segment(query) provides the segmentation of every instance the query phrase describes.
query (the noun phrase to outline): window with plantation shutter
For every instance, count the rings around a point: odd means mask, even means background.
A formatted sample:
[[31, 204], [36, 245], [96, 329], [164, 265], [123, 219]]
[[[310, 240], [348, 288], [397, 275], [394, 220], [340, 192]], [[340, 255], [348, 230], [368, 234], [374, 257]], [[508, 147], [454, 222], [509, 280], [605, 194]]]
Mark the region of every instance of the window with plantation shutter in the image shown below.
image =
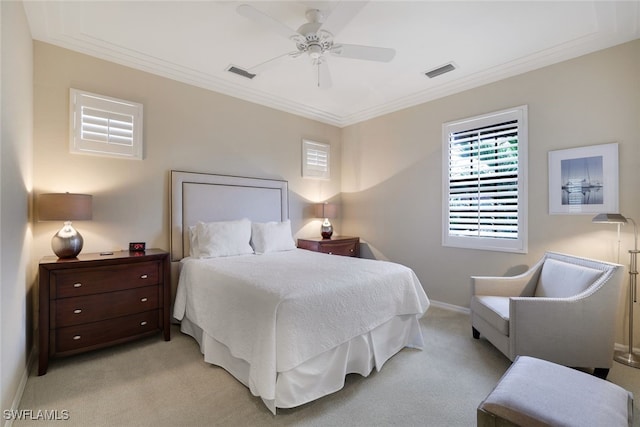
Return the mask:
[[443, 245], [447, 246], [523, 253], [527, 251], [527, 196], [526, 192], [527, 172], [527, 106], [521, 107], [449, 123], [443, 124], [444, 162], [444, 175], [443, 208], [444, 212]]
[[302, 147], [302, 175], [307, 178], [326, 179], [330, 179], [330, 144], [323, 143], [307, 140], [303, 140]]
[[110, 156], [123, 158], [142, 159], [142, 126], [143, 108], [141, 104], [86, 92], [74, 89], [70, 89], [70, 152], [77, 153]]

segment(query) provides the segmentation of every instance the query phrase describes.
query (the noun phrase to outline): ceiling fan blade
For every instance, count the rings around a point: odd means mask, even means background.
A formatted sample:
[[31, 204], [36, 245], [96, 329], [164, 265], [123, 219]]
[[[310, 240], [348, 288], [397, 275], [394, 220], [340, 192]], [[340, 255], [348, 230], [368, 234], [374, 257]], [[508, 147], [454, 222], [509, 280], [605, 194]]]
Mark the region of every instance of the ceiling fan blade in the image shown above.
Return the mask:
[[347, 44], [339, 44], [332, 47], [330, 51], [332, 54], [341, 57], [373, 61], [386, 62], [391, 61], [395, 55], [395, 49]]
[[258, 74], [278, 64], [284, 60], [288, 58], [294, 58], [300, 55], [300, 51], [293, 51], [278, 56], [270, 59], [247, 69], [250, 72], [254, 74]]
[[246, 4], [241, 4], [236, 9], [237, 13], [244, 17], [249, 19], [269, 30], [279, 34], [289, 39], [293, 37], [299, 37], [298, 33], [281, 22], [251, 6]]
[[329, 32], [335, 37], [360, 11], [367, 3], [367, 1], [359, 1], [341, 0], [334, 8], [320, 28]]

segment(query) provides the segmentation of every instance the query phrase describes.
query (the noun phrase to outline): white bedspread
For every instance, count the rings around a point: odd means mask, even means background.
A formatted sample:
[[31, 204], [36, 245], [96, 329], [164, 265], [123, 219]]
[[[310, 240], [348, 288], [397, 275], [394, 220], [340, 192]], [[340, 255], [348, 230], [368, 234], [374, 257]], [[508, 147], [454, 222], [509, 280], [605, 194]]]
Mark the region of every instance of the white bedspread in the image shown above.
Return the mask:
[[180, 321], [185, 315], [211, 336], [228, 347], [234, 357], [240, 358], [250, 363], [249, 386], [252, 393], [265, 399], [274, 399], [277, 372], [285, 372], [317, 355], [366, 332], [399, 315], [414, 314], [420, 318], [429, 307], [429, 301], [419, 281], [412, 270], [404, 266], [388, 262], [322, 254], [297, 248], [291, 251], [208, 259], [183, 258], [173, 316]]

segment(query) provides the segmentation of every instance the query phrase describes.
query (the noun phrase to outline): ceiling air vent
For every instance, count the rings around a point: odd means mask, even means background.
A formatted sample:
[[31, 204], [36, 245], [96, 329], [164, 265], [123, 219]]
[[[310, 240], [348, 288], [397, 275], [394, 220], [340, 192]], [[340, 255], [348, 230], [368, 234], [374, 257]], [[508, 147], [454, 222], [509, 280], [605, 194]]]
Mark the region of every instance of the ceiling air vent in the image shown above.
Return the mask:
[[238, 75], [249, 79], [253, 79], [256, 75], [236, 66], [231, 65], [225, 70]]
[[425, 72], [425, 75], [430, 78], [433, 78], [451, 71], [455, 70], [457, 68], [451, 63], [445, 65], [429, 71]]

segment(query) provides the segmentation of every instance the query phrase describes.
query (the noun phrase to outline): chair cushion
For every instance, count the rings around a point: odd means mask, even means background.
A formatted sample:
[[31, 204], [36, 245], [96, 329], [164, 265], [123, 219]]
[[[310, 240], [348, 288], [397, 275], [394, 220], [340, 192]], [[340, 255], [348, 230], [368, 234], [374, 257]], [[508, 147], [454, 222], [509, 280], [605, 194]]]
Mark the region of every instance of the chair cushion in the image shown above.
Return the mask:
[[505, 336], [509, 336], [509, 298], [507, 297], [477, 295], [472, 297], [470, 305], [471, 312], [480, 317], [493, 326], [497, 330]]
[[574, 296], [585, 290], [599, 278], [604, 273], [600, 270], [552, 259], [545, 259], [534, 296], [539, 297], [564, 298]]
[[621, 387], [586, 373], [532, 357], [519, 356], [504, 375], [495, 388], [480, 405], [478, 409], [492, 414], [515, 425], [528, 426], [614, 426], [627, 427], [631, 425], [633, 410], [633, 395]]

